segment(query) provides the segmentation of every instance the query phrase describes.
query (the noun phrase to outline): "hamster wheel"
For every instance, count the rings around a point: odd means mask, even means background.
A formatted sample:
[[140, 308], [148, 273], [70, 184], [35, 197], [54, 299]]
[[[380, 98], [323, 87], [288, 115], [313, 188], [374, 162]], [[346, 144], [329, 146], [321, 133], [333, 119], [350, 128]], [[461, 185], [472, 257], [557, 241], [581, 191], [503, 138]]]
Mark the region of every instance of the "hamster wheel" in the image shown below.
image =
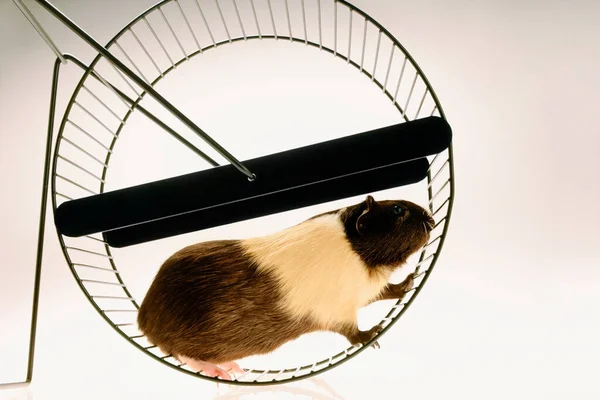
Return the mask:
[[[368, 79], [395, 108], [406, 122], [429, 116], [445, 117], [435, 93], [419, 67], [403, 46], [382, 26], [361, 10], [342, 0], [163, 0], [139, 15], [110, 40], [105, 47], [152, 87], [164, 81], [180, 66], [208, 52], [216, 52], [230, 44], [254, 41], [281, 41], [293, 46], [306, 46], [342, 61], [339, 68], [354, 68], [362, 79]], [[199, 150], [141, 104], [147, 94], [99, 54], [87, 67], [72, 56], [62, 55], [68, 61], [73, 61], [85, 70], [68, 104], [58, 132], [51, 171], [52, 206], [55, 213], [61, 203], [104, 192], [111, 160], [126, 122], [141, 112], [214, 166], [216, 162], [206, 153]], [[199, 375], [169, 355], [162, 354], [135, 328], [138, 304], [120, 273], [118, 260], [103, 236], [93, 234], [75, 238], [65, 236], [58, 232], [58, 238], [68, 265], [84, 294], [102, 318], [126, 340], [152, 358], [184, 373], [214, 381], [220, 380]], [[423, 287], [440, 254], [448, 227], [454, 196], [452, 146], [428, 159], [427, 181], [422, 185], [437, 223], [429, 241], [413, 264], [405, 267], [416, 271], [415, 287], [403, 300], [396, 303], [382, 320], [383, 334], [397, 321]], [[375, 343], [377, 337], [363, 346], [347, 347], [313, 363], [274, 369], [246, 369], [246, 374], [233, 380], [231, 384], [268, 384], [289, 382], [322, 373], [352, 358]]]

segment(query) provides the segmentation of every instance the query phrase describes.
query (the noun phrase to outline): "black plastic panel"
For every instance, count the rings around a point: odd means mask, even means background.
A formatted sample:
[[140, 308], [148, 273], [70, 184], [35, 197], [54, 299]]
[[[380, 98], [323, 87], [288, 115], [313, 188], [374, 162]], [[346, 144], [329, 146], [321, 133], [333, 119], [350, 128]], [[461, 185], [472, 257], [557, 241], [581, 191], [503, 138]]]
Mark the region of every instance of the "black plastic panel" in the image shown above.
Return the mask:
[[[271, 213], [328, 201], [366, 192], [380, 190], [413, 182], [422, 175], [422, 162], [397, 170], [384, 168], [441, 152], [450, 145], [452, 135], [450, 127], [444, 119], [437, 117], [429, 117], [245, 161], [244, 165], [258, 176], [252, 183], [231, 165], [227, 165], [66, 202], [56, 209], [55, 222], [60, 234], [75, 237], [124, 228], [166, 218], [203, 211], [206, 218], [215, 222], [202, 224], [205, 228]], [[236, 206], [224, 207], [233, 202]], [[195, 222], [203, 219], [194, 217]]]

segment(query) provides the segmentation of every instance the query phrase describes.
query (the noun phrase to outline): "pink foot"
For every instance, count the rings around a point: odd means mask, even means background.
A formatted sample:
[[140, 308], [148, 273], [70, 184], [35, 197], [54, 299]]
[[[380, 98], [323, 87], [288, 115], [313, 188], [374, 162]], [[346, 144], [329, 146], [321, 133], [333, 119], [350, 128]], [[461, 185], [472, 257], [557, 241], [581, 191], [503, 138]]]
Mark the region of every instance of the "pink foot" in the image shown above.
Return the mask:
[[237, 363], [233, 362], [226, 362], [228, 363], [218, 364], [218, 366], [229, 373], [230, 372], [234, 372], [234, 375], [239, 374], [244, 376], [245, 372]]
[[193, 370], [202, 374], [206, 376], [213, 377], [219, 377], [225, 380], [231, 380], [230, 374], [225, 370], [216, 365], [200, 360], [193, 359], [183, 356], [179, 356], [180, 361], [184, 363]]

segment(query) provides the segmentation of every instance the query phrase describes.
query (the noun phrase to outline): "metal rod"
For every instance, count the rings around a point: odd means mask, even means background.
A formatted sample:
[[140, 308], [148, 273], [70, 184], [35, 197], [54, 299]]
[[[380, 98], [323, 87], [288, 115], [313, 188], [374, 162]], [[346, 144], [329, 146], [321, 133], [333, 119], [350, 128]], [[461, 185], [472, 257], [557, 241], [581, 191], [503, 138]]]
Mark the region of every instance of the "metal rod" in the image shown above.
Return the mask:
[[137, 90], [132, 84], [125, 76], [122, 72], [115, 67], [116, 66], [107, 61], [108, 65], [110, 65], [112, 69], [116, 72], [134, 93], [135, 93], [139, 98], [140, 94]]
[[77, 106], [100, 125], [109, 133], [115, 138], [119, 137], [105, 124], [97, 117], [83, 106], [79, 103], [76, 101], [73, 103]]
[[417, 119], [420, 113], [426, 97], [428, 93], [428, 87], [426, 87], [420, 102], [416, 113], [413, 119]]
[[269, 372], [271, 370], [266, 369], [268, 370], [264, 370], [259, 376], [255, 378], [255, 381], [257, 381]]
[[432, 186], [434, 182], [440, 174], [449, 163], [449, 160], [446, 160], [433, 177], [428, 184], [428, 188]]
[[394, 53], [396, 47], [393, 43], [391, 50], [388, 65], [383, 86], [382, 91], [385, 91], [387, 86], [389, 76], [393, 59]]
[[129, 55], [116, 40], [114, 44], [123, 54], [136, 71], [142, 78], [145, 83], [149, 85], [151, 83], [150, 82], [147, 78], [142, 72], [137, 65], [130, 57]]
[[90, 235], [86, 235], [82, 237], [90, 239], [96, 241], [97, 241], [101, 243], [107, 243], [104, 240], [94, 237]]
[[338, 55], [337, 54], [337, 3], [338, 5], [337, 1], [334, 1], [334, 56]]
[[437, 228], [442, 222], [446, 221], [447, 217], [444, 217], [441, 219], [435, 224], [433, 229]]
[[431, 171], [432, 168], [434, 164], [439, 157], [441, 153], [437, 153], [439, 154], [436, 154], [430, 163], [429, 167], [428, 168], [428, 172]]
[[80, 251], [88, 254], [100, 256], [105, 258], [112, 259], [113, 257], [109, 255], [85, 249], [74, 247], [69, 246], [65, 246], [66, 249]]
[[244, 39], [247, 40], [246, 32], [245, 31], [242, 21], [237, 4], [237, 0], [233, 0], [233, 2], [235, 10], [240, 27], [241, 28]]
[[288, 0], [285, 0], [285, 7], [287, 19], [289, 33], [290, 41], [294, 40], [293, 39], [293, 35], [292, 33], [291, 22], [290, 18], [289, 9]]
[[[151, 120], [195, 153], [204, 159], [213, 166], [218, 166], [219, 164], [175, 131], [146, 109], [117, 88], [100, 77], [96, 71], [92, 71], [92, 76], [98, 79], [127, 105], [132, 110], [136, 108]], [[65, 56], [69, 62], [70, 60], [83, 69], [88, 68], [79, 59], [67, 54]], [[77, 126], [81, 130], [89, 136], [91, 136]], [[111, 150], [105, 147], [109, 152], [113, 152]]]
[[397, 103], [397, 97], [401, 83], [402, 82], [405, 69], [407, 62], [408, 59], [405, 56], [403, 63], [399, 77], [396, 87], [395, 93], [393, 98], [393, 102], [396, 103]]
[[305, 5], [304, 0], [301, 0], [302, 11], [303, 27], [305, 40], [305, 44], [307, 44], [308, 40], [307, 33], [306, 14]]
[[413, 275], [413, 279], [415, 280], [419, 278], [425, 274], [426, 274], [426, 270], [425, 272], [415, 273], [417, 274]]
[[375, 75], [378, 61], [379, 56], [379, 52], [381, 39], [382, 34], [381, 30], [379, 30], [377, 43], [375, 57], [373, 69], [372, 74], [372, 81], [376, 80], [375, 79]]
[[277, 375], [274, 375], [276, 376], [271, 379], [275, 380], [284, 373], [285, 369], [281, 369]]
[[93, 240], [104, 244], [108, 244], [104, 240], [94, 237], [90, 235], [86, 235], [82, 237], [85, 238]]
[[56, 176], [57, 177], [62, 179], [88, 192], [93, 195], [96, 195], [97, 193], [75, 182], [57, 173]]
[[[184, 145], [195, 153], [200, 156], [206, 161], [213, 166], [219, 166], [219, 164], [209, 156], [183, 137], [170, 127], [163, 122], [158, 118], [143, 107], [138, 104], [136, 108], [143, 114], [158, 125], [167, 132]], [[133, 100], [128, 98], [130, 100], [131, 100], [133, 104]]]
[[103, 179], [102, 178], [97, 176], [93, 173], [85, 168], [81, 166], [69, 159], [59, 154], [58, 156], [57, 154], [57, 158], [61, 159], [71, 165], [99, 181], [100, 182], [105, 183]]
[[434, 216], [448, 203], [450, 199], [448, 197], [436, 210], [436, 211], [431, 214]]
[[416, 264], [417, 267], [419, 267], [425, 263], [427, 261], [433, 257], [434, 257], [435, 253], [433, 253], [426, 258]]
[[[424, 246], [423, 245], [423, 249], [427, 249], [428, 248], [432, 245], [437, 241], [441, 239], [441, 237], [443, 236], [439, 235]], [[439, 224], [439, 222], [435, 225], [434, 230]], [[440, 222], [442, 222], [444, 220], [443, 218]]]
[[61, 63], [66, 63], [65, 57], [58, 57], [54, 64], [49, 112], [46, 146], [42, 187], [37, 245], [36, 261], [35, 266], [32, 305], [31, 323], [29, 337], [28, 360], [26, 378], [24, 382], [12, 382], [8, 384], [0, 384], [0, 388], [6, 388], [11, 386], [31, 383], [33, 374], [37, 326], [37, 320], [38, 316], [42, 266], [44, 243], [47, 204], [49, 188], [50, 169], [52, 144], [53, 140], [54, 122], [56, 106], [56, 97], [58, 86], [58, 80]]
[[[259, 38], [262, 39], [262, 36], [258, 19], [254, 2], [254, 0], [250, 0], [256, 25]], [[303, 1], [305, 0], [301, 0]]]
[[162, 42], [149, 22], [148, 21], [146, 17], [144, 15], [143, 19], [146, 25], [149, 29], [155, 38], [165, 54], [174, 69], [176, 66], [167, 50]]
[[74, 267], [75, 266], [82, 267], [105, 271], [110, 272], [117, 274], [120, 272], [111, 268], [106, 268], [95, 266], [88, 264], [76, 263], [72, 263]]
[[35, 17], [23, 2], [22, 0], [12, 0], [15, 4], [37, 32], [64, 65], [66, 61], [62, 54], [56, 45], [48, 34], [39, 23]]
[[68, 200], [72, 200], [74, 199], [64, 194], [58, 192], [54, 192], [54, 194], [64, 198]]
[[174, 0], [174, 1], [177, 5], [180, 12], [185, 21], [186, 25], [192, 36], [195, 42], [200, 53], [203, 51], [201, 46], [195, 34], [187, 17], [181, 5], [178, 0]]
[[204, 23], [206, 27], [210, 37], [212, 41], [214, 46], [216, 47], [217, 45], [211, 30], [206, 19], [198, 0], [195, 0], [195, 2], [202, 18]]
[[143, 44], [137, 35], [132, 28], [128, 31], [131, 33], [135, 40], [142, 49], [155, 68], [158, 72], [161, 77], [164, 77], [162, 71], [158, 66], [156, 62], [147, 49]]
[[113, 64], [117, 67], [131, 79], [148, 93], [154, 99], [182, 122], [210, 145], [222, 156], [251, 181], [256, 180], [256, 175], [247, 168], [238, 160], [210, 136], [202, 130], [192, 121], [162, 96], [150, 85], [145, 82], [99, 43], [50, 3], [46, 0], [34, 0], [37, 2], [68, 27]]
[[189, 60], [187, 53], [183, 47], [171, 24], [170, 23], [166, 17], [162, 9], [162, 7], [159, 7], [158, 9], [164, 21], [167, 25], [170, 31], [177, 43], [179, 47], [182, 52], [185, 59]]
[[71, 125], [94, 141], [106, 150], [107, 152], [112, 153], [112, 151], [101, 142], [86, 131], [78, 125], [71, 120], [70, 119], [66, 121], [71, 124]]
[[322, 1], [318, 0], [318, 21], [319, 41], [319, 49], [322, 49], [322, 23], [321, 6], [321, 2]]
[[271, 1], [269, 0], [267, 0], [270, 16], [273, 28], [275, 41], [276, 40], [278, 39], [275, 23], [275, 22], [272, 9]]
[[403, 113], [405, 116], [411, 99], [418, 76], [419, 76], [418, 71], [417, 71], [413, 80], [406, 103], [403, 110]]
[[446, 186], [450, 183], [451, 179], [449, 178], [442, 186], [433, 196], [429, 202], [430, 205], [432, 205], [437, 196], [441, 193]]
[[[213, 166], [219, 166], [219, 164], [209, 156], [179, 134], [169, 126], [164, 123], [157, 117], [142, 106], [137, 104], [136, 108], [143, 114], [167, 132], [184, 145], [195, 153], [200, 156], [206, 161]], [[118, 89], [113, 87], [119, 94], [124, 99], [132, 104], [136, 104], [134, 100], [130, 98]]]
[[351, 8], [349, 8], [349, 30], [348, 43], [347, 62], [348, 64], [350, 61], [351, 53], [352, 33], [352, 21], [353, 13]]
[[360, 72], [364, 71], [363, 70], [364, 61], [366, 45], [367, 25], [367, 19], [365, 18], [364, 22], [363, 37], [362, 52], [361, 57], [360, 68]]
[[225, 30], [229, 42], [231, 43], [231, 36], [228, 28], [221, 8], [219, 2], [219, 0], [215, 0], [219, 14]]
[[121, 283], [110, 282], [104, 281], [95, 280], [87, 279], [80, 279], [81, 282], [95, 283], [100, 284], [110, 285], [115, 286], [126, 287], [126, 285]]
[[120, 124], [124, 124], [126, 122], [123, 120], [105, 103], [95, 94], [86, 86], [84, 85], [81, 87], [91, 96], [98, 102], [118, 120], [119, 120]]
[[92, 159], [97, 162], [105, 168], [108, 168], [108, 165], [107, 165], [102, 161], [94, 156], [78, 145], [76, 144], [72, 141], [64, 136], [63, 135], [60, 139], [65, 141], [88, 156]]

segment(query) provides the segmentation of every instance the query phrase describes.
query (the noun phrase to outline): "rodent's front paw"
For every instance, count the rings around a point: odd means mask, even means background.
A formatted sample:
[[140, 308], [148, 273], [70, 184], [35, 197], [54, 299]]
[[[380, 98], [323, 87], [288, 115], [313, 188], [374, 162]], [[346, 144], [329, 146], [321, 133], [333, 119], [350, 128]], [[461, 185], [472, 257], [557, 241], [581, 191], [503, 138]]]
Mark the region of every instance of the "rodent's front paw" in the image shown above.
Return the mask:
[[414, 278], [415, 272], [408, 274], [407, 276], [399, 285], [401, 286], [405, 294], [414, 288]]
[[[363, 345], [367, 343], [373, 339], [377, 334], [383, 330], [383, 325], [379, 324], [367, 331], [358, 331], [355, 340], [351, 341], [353, 345]], [[374, 342], [372, 347], [379, 348], [378, 342]]]
[[398, 299], [401, 300], [405, 297], [406, 293], [410, 292], [414, 287], [414, 273], [411, 273], [407, 275], [407, 276], [402, 282], [398, 284], [393, 286], [393, 292]]

